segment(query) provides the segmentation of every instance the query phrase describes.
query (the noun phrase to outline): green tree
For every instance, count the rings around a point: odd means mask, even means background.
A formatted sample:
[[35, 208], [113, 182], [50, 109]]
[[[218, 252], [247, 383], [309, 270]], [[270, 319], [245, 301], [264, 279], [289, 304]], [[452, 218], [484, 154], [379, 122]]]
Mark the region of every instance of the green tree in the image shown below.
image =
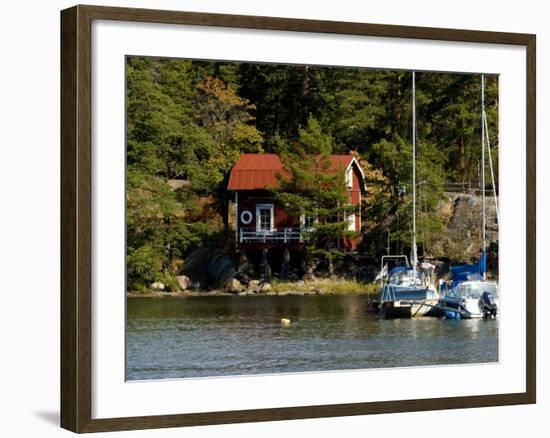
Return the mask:
[[320, 125], [315, 119], [310, 118], [306, 128], [299, 130], [299, 140], [290, 151], [282, 156], [285, 173], [278, 176], [279, 187], [275, 187], [270, 190], [281, 205], [289, 206], [288, 211], [294, 218], [296, 222], [303, 218], [314, 218], [314, 225], [305, 232], [306, 246], [307, 251], [310, 256], [324, 256], [331, 267], [334, 258], [342, 256], [343, 246], [343, 239], [356, 237], [356, 233], [348, 230], [349, 226], [348, 217], [355, 212], [355, 207], [348, 205], [349, 201], [345, 181], [345, 170], [344, 166], [336, 167], [331, 159], [332, 147], [332, 140], [330, 136], [322, 132]]

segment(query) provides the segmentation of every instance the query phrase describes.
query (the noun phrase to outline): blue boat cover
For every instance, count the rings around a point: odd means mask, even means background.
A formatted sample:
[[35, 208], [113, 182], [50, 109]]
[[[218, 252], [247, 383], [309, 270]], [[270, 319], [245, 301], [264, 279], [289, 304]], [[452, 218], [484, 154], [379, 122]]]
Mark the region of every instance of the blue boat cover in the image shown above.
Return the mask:
[[392, 268], [389, 275], [390, 277], [397, 273], [412, 270], [412, 267], [404, 266], [399, 266]]
[[483, 279], [483, 275], [486, 269], [486, 257], [484, 252], [477, 263], [464, 265], [454, 266], [450, 268], [452, 275], [452, 283], [450, 288], [453, 288], [460, 283], [466, 281], [474, 281]]

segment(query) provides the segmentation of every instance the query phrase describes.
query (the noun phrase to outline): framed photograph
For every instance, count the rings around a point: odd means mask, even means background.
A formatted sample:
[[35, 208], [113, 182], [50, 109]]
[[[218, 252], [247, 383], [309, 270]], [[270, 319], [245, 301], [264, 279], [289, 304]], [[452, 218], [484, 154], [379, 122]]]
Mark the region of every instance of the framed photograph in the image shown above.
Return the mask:
[[76, 6], [61, 12], [61, 426], [77, 433], [536, 403], [535, 163], [535, 35], [405, 26], [87, 6]]

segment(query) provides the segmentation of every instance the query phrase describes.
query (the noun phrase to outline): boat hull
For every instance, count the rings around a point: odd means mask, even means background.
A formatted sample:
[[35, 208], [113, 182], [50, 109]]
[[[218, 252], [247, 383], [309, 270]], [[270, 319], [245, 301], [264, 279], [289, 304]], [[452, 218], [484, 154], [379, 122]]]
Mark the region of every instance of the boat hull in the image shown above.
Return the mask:
[[385, 319], [402, 318], [436, 317], [440, 317], [443, 316], [442, 310], [439, 308], [437, 299], [426, 299], [417, 301], [404, 299], [406, 300], [385, 301], [380, 307], [380, 316]]
[[383, 318], [412, 318], [428, 316], [439, 316], [440, 311], [437, 306], [439, 297], [438, 293], [430, 286], [425, 281], [424, 276], [408, 267], [398, 267], [393, 269], [388, 282], [382, 285], [379, 296], [380, 304], [380, 316]]
[[459, 303], [458, 300], [451, 299], [445, 298], [440, 299], [440, 306], [444, 312], [454, 312], [459, 313], [462, 319], [466, 319], [483, 318], [483, 314], [480, 309], [479, 303], [479, 299], [466, 299]]

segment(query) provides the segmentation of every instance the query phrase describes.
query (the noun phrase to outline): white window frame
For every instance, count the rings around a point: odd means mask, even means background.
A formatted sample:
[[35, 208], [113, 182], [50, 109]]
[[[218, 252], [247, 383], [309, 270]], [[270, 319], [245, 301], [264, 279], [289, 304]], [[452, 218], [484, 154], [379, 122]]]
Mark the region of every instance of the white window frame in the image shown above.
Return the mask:
[[[256, 204], [256, 229], [257, 233], [268, 233], [274, 231], [274, 204], [266, 203], [262, 203], [260, 204]], [[269, 208], [270, 212], [270, 229], [261, 229], [260, 224], [261, 226], [260, 219], [260, 210]]]
[[346, 184], [347, 188], [352, 189], [353, 187], [353, 169], [351, 165], [347, 168], [346, 172], [345, 177], [346, 175]]
[[306, 227], [306, 216], [303, 212], [303, 208], [300, 217], [300, 229], [306, 231], [310, 231], [315, 229], [315, 225], [319, 223], [319, 220], [317, 212], [317, 207], [314, 208], [315, 214], [307, 217], [313, 218], [313, 226]]
[[[356, 226], [356, 219], [355, 221], [356, 213], [356, 208], [354, 208], [354, 210], [350, 213], [346, 213], [346, 220], [348, 223], [348, 228], [347, 226], [348, 231], [357, 231]], [[352, 204], [348, 204], [349, 207]]]
[[307, 217], [313, 218], [313, 226], [306, 226], [306, 218], [305, 214], [301, 214], [300, 219], [300, 228], [307, 231], [315, 229], [315, 224], [319, 223], [318, 222], [318, 217], [317, 215], [309, 216]]

